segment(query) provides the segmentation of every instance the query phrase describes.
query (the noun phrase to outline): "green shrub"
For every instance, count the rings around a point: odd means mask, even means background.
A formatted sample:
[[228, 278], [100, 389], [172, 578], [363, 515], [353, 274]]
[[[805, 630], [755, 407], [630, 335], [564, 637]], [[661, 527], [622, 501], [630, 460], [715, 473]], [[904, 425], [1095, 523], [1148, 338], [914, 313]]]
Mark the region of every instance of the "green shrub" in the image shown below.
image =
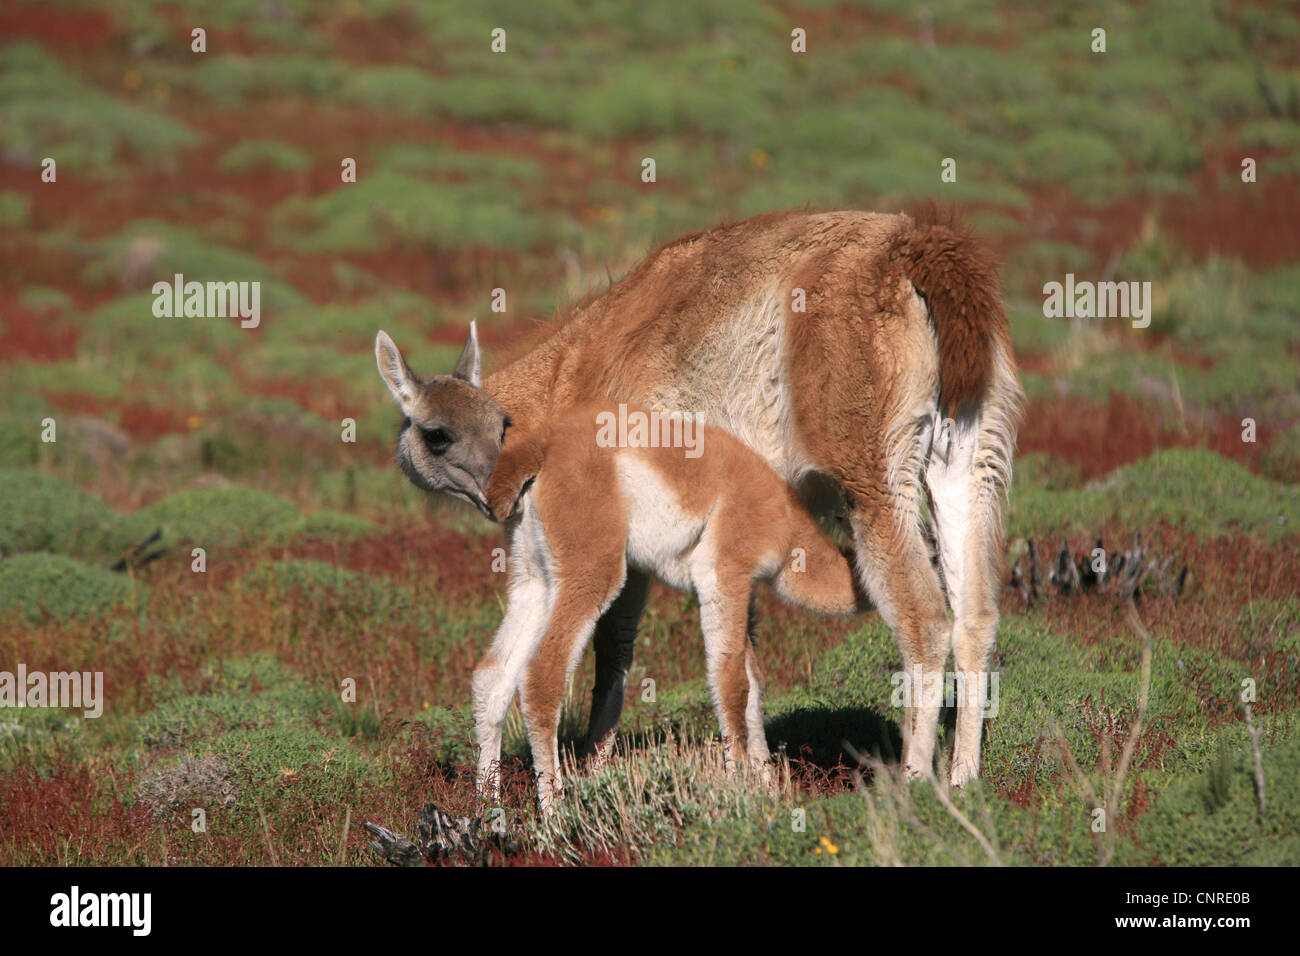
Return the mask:
[[1023, 156], [1023, 174], [1034, 182], [1068, 182], [1078, 192], [1084, 195], [1094, 195], [1099, 191], [1122, 187], [1123, 156], [1110, 140], [1086, 130], [1054, 129], [1034, 135], [1025, 146]]
[[[252, 98], [295, 95], [314, 98], [335, 91], [347, 72], [345, 65], [335, 60], [302, 55], [230, 56], [209, 54], [198, 58], [199, 62], [178, 77], [178, 82], [196, 88], [215, 103], [233, 105]], [[299, 33], [294, 40], [301, 42], [302, 37]], [[266, 19], [254, 16], [253, 20]]]
[[320, 510], [301, 517], [296, 520], [278, 527], [269, 535], [268, 543], [272, 545], [286, 545], [294, 541], [317, 540], [345, 541], [365, 536], [374, 530], [374, 525], [364, 518], [339, 512]]
[[220, 662], [206, 675], [212, 682], [211, 691], [204, 693], [176, 693], [170, 688], [159, 688], [159, 695], [165, 699], [157, 708], [142, 715], [135, 721], [140, 740], [150, 746], [188, 744], [227, 732], [282, 727], [307, 728], [313, 720], [329, 715], [333, 695], [323, 689], [311, 690], [301, 677], [289, 671], [273, 657], [260, 655], [252, 658]]
[[1300, 486], [1278, 484], [1251, 473], [1244, 467], [1204, 449], [1173, 448], [1159, 450], [1145, 460], [1120, 469], [1101, 482], [1076, 490], [1048, 491], [1040, 487], [1016, 483], [1011, 496], [1009, 531], [1012, 536], [1041, 536], [1049, 531], [1068, 527], [1092, 533], [1108, 520], [1123, 528], [1139, 530], [1161, 520], [1193, 526], [1200, 534], [1213, 537], [1240, 531], [1271, 539], [1293, 534], [1300, 525]]
[[[523, 195], [498, 183], [436, 183], [390, 172], [378, 171], [354, 184], [349, 184], [311, 201], [292, 196], [274, 210], [280, 238], [305, 251], [358, 252], [382, 249], [392, 242], [431, 244], [443, 249], [459, 249], [467, 245], [513, 249], [527, 249], [539, 239], [540, 227]], [[305, 216], [315, 224], [306, 232], [295, 224]]]
[[1293, 484], [1300, 484], [1300, 425], [1294, 425], [1273, 443], [1265, 454], [1261, 463], [1261, 470], [1264, 475], [1276, 481]]
[[40, 311], [65, 311], [72, 307], [73, 301], [68, 293], [58, 288], [32, 285], [24, 287], [20, 296], [20, 300], [24, 307]]
[[384, 578], [375, 578], [322, 561], [309, 559], [288, 559], [260, 564], [241, 579], [242, 586], [273, 594], [296, 594], [300, 599], [299, 604], [326, 618], [336, 614], [340, 622], [348, 618], [367, 619], [386, 619], [410, 613], [417, 607], [408, 589], [392, 585]]
[[[0, 420], [0, 469], [24, 468], [36, 465], [40, 459], [41, 444], [38, 429], [32, 424], [40, 419], [35, 418], [30, 421], [7, 419]], [[0, 525], [7, 523], [7, 515], [0, 515]], [[0, 537], [5, 533], [0, 530]]]
[[[307, 301], [303, 295], [276, 275], [263, 259], [219, 242], [197, 231], [158, 221], [136, 221], [115, 234], [98, 241], [94, 255], [84, 273], [91, 282], [119, 282], [129, 263], [141, 273], [140, 282], [150, 287], [157, 281], [172, 282], [174, 274], [181, 273], [186, 281], [256, 281], [260, 283], [259, 304], [265, 320], [267, 311], [300, 307]], [[221, 319], [174, 317], [160, 320], [152, 314], [154, 296], [151, 292], [132, 301], [139, 321], [148, 323], [148, 338], [154, 338], [168, 325], [178, 328], [186, 335], [193, 335], [205, 325], [231, 325], [236, 333], [250, 334]], [[143, 300], [143, 314], [139, 315], [138, 300]], [[143, 259], [141, 264], [132, 263], [133, 259]]]
[[335, 806], [355, 798], [357, 789], [361, 784], [382, 782], [387, 774], [348, 742], [307, 727], [277, 725], [272, 727], [233, 730], [196, 744], [191, 752], [197, 756], [214, 755], [226, 761], [240, 784], [241, 791], [258, 801], [264, 811], [269, 812], [278, 795], [290, 788], [306, 795], [317, 805]]
[[1265, 815], [1259, 813], [1253, 757], [1244, 733], [1238, 733], [1234, 742], [1225, 744], [1216, 760], [1199, 776], [1170, 781], [1159, 789], [1156, 806], [1139, 820], [1140, 849], [1164, 866], [1294, 865], [1300, 858], [1300, 737], [1264, 740], [1261, 747], [1266, 806]]
[[150, 165], [171, 164], [179, 152], [198, 143], [201, 136], [183, 123], [164, 114], [132, 105], [117, 97], [83, 84], [56, 58], [35, 43], [17, 43], [0, 50], [0, 127], [4, 127], [6, 145], [40, 156], [56, 157], [60, 175], [97, 176], [114, 170], [113, 161], [126, 152], [134, 160]]
[[472, 714], [468, 708], [457, 710], [435, 706], [424, 709], [412, 723], [420, 736], [425, 737], [430, 744], [435, 759], [440, 763], [450, 765], [467, 763], [474, 758], [474, 724]]
[[100, 499], [74, 486], [31, 470], [5, 468], [0, 471], [0, 552], [10, 555], [16, 552], [53, 551], [82, 557], [101, 554], [118, 516]]
[[15, 191], [4, 190], [0, 192], [0, 228], [8, 230], [19, 230], [26, 226], [30, 210], [30, 201], [26, 195]]
[[64, 555], [35, 553], [9, 556], [0, 561], [0, 613], [15, 610], [21, 611], [32, 624], [40, 623], [46, 615], [59, 620], [98, 614], [116, 606], [143, 599], [144, 588], [129, 577], [86, 564]]
[[301, 149], [278, 141], [257, 139], [244, 141], [225, 152], [218, 160], [218, 168], [228, 172], [245, 173], [262, 168], [286, 172], [304, 172], [311, 168], [312, 162], [311, 157]]
[[455, 175], [478, 180], [509, 180], [536, 185], [545, 182], [548, 176], [546, 167], [532, 157], [478, 152], [464, 152], [422, 144], [399, 144], [383, 150], [375, 160], [376, 168], [402, 174], [419, 175]]
[[125, 546], [146, 536], [156, 529], [162, 528], [164, 545], [186, 549], [193, 547], [213, 548], [230, 547], [262, 541], [281, 526], [294, 522], [300, 515], [291, 502], [271, 494], [237, 486], [218, 486], [180, 492], [124, 517], [116, 533], [117, 539]]

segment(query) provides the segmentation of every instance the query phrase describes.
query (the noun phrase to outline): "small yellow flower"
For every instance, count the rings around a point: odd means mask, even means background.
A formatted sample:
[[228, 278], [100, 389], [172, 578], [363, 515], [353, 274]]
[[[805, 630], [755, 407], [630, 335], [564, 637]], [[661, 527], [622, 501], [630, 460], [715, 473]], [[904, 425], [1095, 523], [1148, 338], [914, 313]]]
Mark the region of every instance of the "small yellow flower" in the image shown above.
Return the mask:
[[817, 847], [814, 851], [816, 855], [821, 855], [822, 851], [821, 847]]
[[771, 161], [770, 155], [760, 148], [755, 147], [749, 155], [749, 161], [755, 168], [762, 169], [767, 167]]
[[[820, 844], [824, 847], [829, 854], [834, 855], [838, 853], [838, 847], [831, 842], [827, 837], [823, 836], [819, 840]], [[820, 847], [817, 852], [821, 852]]]
[[129, 90], [136, 90], [142, 85], [143, 81], [142, 75], [139, 70], [131, 69], [126, 72], [123, 77], [123, 86]]
[[197, 429], [201, 425], [202, 421], [200, 416], [196, 414], [191, 414], [186, 420], [186, 425], [189, 430]]

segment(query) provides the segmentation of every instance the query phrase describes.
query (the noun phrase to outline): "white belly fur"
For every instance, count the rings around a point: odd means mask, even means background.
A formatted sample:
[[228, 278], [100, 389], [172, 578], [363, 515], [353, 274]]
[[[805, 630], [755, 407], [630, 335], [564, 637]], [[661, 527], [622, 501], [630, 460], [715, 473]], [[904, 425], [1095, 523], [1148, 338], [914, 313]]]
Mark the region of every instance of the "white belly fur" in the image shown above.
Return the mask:
[[627, 560], [631, 566], [657, 576], [667, 584], [678, 589], [693, 590], [690, 569], [690, 558], [704, 529], [707, 515], [694, 515], [685, 511], [651, 464], [628, 453], [621, 453], [616, 466], [619, 492], [623, 499], [628, 520]]
[[761, 456], [789, 482], [795, 484], [810, 467], [796, 439], [785, 352], [785, 309], [789, 291], [774, 287], [764, 290], [712, 330], [692, 351], [689, 366], [657, 392], [653, 400], [656, 408], [704, 414], [704, 423], [729, 431]]

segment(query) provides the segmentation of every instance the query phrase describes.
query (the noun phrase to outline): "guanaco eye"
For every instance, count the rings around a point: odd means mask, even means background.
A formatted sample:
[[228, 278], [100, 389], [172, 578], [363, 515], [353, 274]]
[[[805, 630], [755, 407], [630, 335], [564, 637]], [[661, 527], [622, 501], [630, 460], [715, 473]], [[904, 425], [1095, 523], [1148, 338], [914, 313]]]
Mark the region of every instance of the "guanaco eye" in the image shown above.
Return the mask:
[[443, 454], [454, 440], [445, 428], [422, 429], [425, 445], [433, 454]]

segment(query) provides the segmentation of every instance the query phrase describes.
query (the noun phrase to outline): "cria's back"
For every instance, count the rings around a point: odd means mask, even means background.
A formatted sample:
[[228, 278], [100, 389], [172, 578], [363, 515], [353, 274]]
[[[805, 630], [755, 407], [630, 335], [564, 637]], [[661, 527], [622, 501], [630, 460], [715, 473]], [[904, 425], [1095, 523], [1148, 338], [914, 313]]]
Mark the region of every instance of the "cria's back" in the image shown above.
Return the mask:
[[495, 510], [502, 518], [514, 509], [517, 497], [531, 478], [530, 496], [557, 570], [562, 572], [572, 550], [619, 549], [631, 566], [658, 576], [671, 586], [697, 592], [704, 581], [724, 580], [748, 587], [755, 578], [770, 579], [783, 599], [822, 613], [853, 613], [867, 604], [857, 587], [848, 558], [810, 517], [796, 495], [761, 457], [726, 431], [683, 418], [672, 420], [643, 408], [597, 404], [579, 408], [556, 423], [546, 434], [507, 443], [488, 491]]

